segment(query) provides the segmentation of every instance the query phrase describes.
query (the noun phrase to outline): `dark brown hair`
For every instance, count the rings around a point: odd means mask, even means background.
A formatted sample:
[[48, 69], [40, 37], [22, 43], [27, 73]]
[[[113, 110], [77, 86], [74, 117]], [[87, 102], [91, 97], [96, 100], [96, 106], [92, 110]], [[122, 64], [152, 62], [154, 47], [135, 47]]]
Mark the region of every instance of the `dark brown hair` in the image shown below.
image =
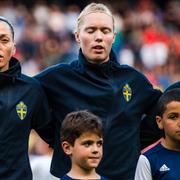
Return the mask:
[[168, 104], [173, 101], [180, 102], [180, 88], [176, 88], [169, 90], [165, 91], [159, 99], [158, 102], [157, 111], [157, 115], [161, 116], [162, 117], [164, 112], [165, 112], [167, 105]]
[[88, 132], [96, 134], [100, 137], [104, 136], [103, 135], [103, 130], [102, 123], [98, 116], [86, 110], [81, 110], [79, 111], [75, 111], [68, 114], [66, 116], [62, 123], [61, 128], [60, 134], [61, 138], [61, 142], [66, 141], [70, 143], [72, 145], [74, 145], [75, 140], [79, 137], [84, 133]]

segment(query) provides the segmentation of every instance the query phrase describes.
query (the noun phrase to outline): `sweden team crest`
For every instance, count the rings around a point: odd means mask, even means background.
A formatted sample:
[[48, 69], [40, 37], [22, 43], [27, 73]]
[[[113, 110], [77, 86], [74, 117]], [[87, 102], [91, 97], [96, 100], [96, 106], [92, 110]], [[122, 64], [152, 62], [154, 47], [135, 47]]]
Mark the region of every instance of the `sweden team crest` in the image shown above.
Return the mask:
[[123, 88], [123, 95], [126, 101], [129, 102], [132, 96], [132, 91], [129, 85], [127, 84], [125, 84]]
[[16, 111], [20, 119], [22, 120], [26, 117], [27, 111], [27, 107], [22, 100], [21, 102], [19, 102], [16, 106]]

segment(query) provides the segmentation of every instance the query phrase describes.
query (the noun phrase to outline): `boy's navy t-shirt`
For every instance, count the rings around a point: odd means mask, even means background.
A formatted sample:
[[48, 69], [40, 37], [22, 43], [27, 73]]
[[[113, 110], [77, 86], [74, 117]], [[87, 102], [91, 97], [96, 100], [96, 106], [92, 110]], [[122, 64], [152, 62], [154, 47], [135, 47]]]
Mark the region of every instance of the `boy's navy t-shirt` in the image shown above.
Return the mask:
[[[74, 179], [68, 176], [69, 175], [65, 175], [59, 180], [80, 180], [78, 179]], [[100, 179], [96, 179], [99, 180], [110, 180], [106, 178], [102, 176], [101, 175]], [[96, 180], [95, 178], [94, 180]]]

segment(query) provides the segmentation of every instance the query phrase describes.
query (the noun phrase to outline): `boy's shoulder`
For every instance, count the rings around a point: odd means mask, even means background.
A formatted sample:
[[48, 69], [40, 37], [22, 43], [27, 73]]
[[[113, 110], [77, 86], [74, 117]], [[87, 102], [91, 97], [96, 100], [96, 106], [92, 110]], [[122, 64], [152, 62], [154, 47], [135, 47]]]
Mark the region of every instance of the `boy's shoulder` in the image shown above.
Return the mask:
[[169, 90], [177, 88], [180, 88], [180, 81], [177, 82], [169, 86], [166, 90], [166, 91]]
[[170, 158], [172, 162], [172, 159], [178, 158], [179, 160], [180, 156], [180, 152], [175, 152], [177, 151], [170, 150], [164, 147], [161, 143], [160, 141], [158, 144], [157, 144], [153, 147], [149, 149], [145, 152], [141, 155], [143, 155], [149, 160], [150, 164], [155, 164], [165, 162], [165, 161], [169, 161]]
[[177, 179], [179, 180], [179, 176], [180, 168], [179, 164], [180, 160], [180, 152], [167, 149], [160, 144], [162, 143], [159, 143], [153, 147], [145, 152], [142, 156], [142, 157], [146, 157], [143, 159], [147, 160], [151, 170], [151, 174], [154, 180], [155, 179]]
[[153, 146], [146, 151], [143, 152], [143, 155], [147, 157], [150, 157], [157, 154], [164, 149], [162, 145], [161, 146], [161, 142], [159, 142]]

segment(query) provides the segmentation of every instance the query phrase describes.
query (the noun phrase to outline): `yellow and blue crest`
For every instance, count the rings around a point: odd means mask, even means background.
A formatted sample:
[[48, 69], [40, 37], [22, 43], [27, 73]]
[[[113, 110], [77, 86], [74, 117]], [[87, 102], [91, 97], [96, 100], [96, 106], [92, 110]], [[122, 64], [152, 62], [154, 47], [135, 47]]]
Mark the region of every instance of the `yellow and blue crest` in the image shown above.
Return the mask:
[[131, 87], [127, 84], [125, 84], [123, 88], [123, 95], [126, 101], [129, 102], [132, 96], [132, 92]]
[[22, 100], [21, 102], [19, 102], [16, 106], [16, 111], [20, 119], [22, 120], [26, 117], [27, 111], [27, 107]]

